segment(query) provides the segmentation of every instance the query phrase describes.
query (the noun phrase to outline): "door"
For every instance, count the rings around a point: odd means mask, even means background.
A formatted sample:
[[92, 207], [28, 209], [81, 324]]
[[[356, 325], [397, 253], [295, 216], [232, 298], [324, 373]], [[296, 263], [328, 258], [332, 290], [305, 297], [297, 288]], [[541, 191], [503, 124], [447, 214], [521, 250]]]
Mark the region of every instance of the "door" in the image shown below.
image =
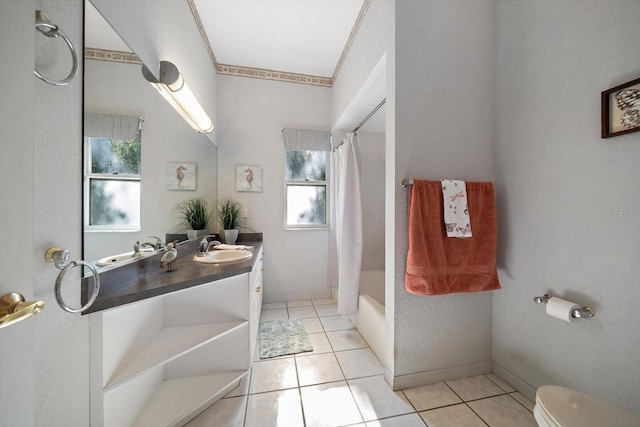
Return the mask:
[[[35, 35], [33, 29], [35, 7], [32, 1], [0, 1], [0, 92], [0, 154], [0, 236], [3, 248], [0, 258], [0, 296], [8, 292], [20, 292], [28, 301], [34, 298], [33, 272], [34, 258], [33, 251], [34, 115], [34, 80], [33, 72]], [[0, 426], [34, 426], [34, 322], [38, 320], [37, 315], [13, 325], [0, 329]]]

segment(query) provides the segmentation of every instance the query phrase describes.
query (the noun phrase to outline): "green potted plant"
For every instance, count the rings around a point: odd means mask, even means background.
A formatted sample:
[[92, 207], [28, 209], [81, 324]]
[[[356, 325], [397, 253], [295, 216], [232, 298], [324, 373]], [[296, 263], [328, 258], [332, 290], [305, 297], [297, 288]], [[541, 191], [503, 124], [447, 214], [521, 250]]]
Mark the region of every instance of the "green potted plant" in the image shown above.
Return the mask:
[[247, 228], [246, 220], [247, 220], [243, 207], [240, 203], [230, 198], [225, 198], [217, 201], [216, 206], [216, 210], [219, 221], [223, 231], [225, 243], [232, 244], [236, 242], [238, 236], [239, 230]]
[[207, 200], [202, 197], [193, 197], [180, 202], [175, 208], [175, 212], [180, 222], [175, 228], [187, 229], [187, 238], [192, 239], [207, 234], [207, 226], [212, 217], [212, 214], [208, 204]]

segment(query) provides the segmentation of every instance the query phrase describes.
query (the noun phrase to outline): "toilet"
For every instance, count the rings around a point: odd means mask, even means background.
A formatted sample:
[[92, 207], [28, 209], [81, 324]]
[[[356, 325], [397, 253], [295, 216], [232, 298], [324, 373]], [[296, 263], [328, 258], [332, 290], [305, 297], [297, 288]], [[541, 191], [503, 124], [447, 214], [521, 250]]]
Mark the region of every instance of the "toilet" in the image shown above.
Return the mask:
[[536, 400], [533, 413], [536, 421], [540, 427], [606, 427], [610, 426], [621, 427], [640, 427], [640, 416], [633, 414], [604, 401], [571, 389], [552, 385], [546, 385], [537, 389]]

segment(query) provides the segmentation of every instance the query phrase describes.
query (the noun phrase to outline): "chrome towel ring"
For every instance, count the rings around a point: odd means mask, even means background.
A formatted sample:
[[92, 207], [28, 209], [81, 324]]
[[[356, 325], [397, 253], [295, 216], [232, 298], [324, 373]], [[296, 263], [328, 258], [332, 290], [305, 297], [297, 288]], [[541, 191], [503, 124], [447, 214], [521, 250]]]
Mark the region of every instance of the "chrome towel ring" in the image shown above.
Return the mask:
[[[55, 282], [55, 295], [58, 303], [62, 309], [70, 313], [78, 313], [84, 311], [93, 304], [99, 294], [100, 286], [99, 274], [94, 266], [84, 261], [80, 260], [72, 261], [65, 265], [64, 264], [68, 258], [69, 254], [68, 250], [63, 250], [56, 248], [49, 248], [45, 255], [45, 261], [53, 263], [55, 267], [61, 270]], [[65, 274], [71, 269], [78, 266], [85, 266], [91, 271], [93, 278], [93, 289], [92, 294], [87, 303], [78, 308], [69, 307], [63, 299], [61, 292], [61, 287]]]
[[78, 58], [74, 46], [70, 40], [58, 27], [58, 26], [50, 22], [50, 21], [44, 12], [37, 10], [36, 13], [36, 19], [35, 28], [41, 33], [48, 37], [55, 38], [61, 36], [69, 48], [71, 53], [73, 62], [72, 69], [68, 76], [65, 79], [57, 81], [48, 78], [39, 73], [37, 69], [34, 69], [34, 74], [39, 78], [49, 84], [57, 86], [67, 85], [76, 75], [78, 67]]

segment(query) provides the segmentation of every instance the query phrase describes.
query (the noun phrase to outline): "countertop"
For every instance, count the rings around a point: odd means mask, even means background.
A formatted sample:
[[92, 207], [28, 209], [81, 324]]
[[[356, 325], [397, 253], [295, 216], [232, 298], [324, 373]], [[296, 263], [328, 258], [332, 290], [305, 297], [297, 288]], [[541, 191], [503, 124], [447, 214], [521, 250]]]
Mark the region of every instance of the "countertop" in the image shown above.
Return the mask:
[[[257, 261], [258, 255], [262, 248], [262, 241], [244, 241], [238, 244], [253, 246], [254, 257], [246, 261], [224, 264], [207, 264], [194, 262], [193, 258], [197, 252], [198, 242], [189, 241], [177, 246], [179, 259], [173, 263], [174, 272], [167, 272], [158, 265], [163, 252], [154, 255], [125, 266], [112, 268], [106, 271], [99, 273], [101, 285], [101, 289], [94, 303], [81, 314], [87, 314], [109, 309], [130, 303], [158, 296], [210, 282], [250, 272]], [[83, 305], [87, 300], [88, 291], [91, 287], [92, 278], [83, 279], [82, 290], [82, 297]]]

